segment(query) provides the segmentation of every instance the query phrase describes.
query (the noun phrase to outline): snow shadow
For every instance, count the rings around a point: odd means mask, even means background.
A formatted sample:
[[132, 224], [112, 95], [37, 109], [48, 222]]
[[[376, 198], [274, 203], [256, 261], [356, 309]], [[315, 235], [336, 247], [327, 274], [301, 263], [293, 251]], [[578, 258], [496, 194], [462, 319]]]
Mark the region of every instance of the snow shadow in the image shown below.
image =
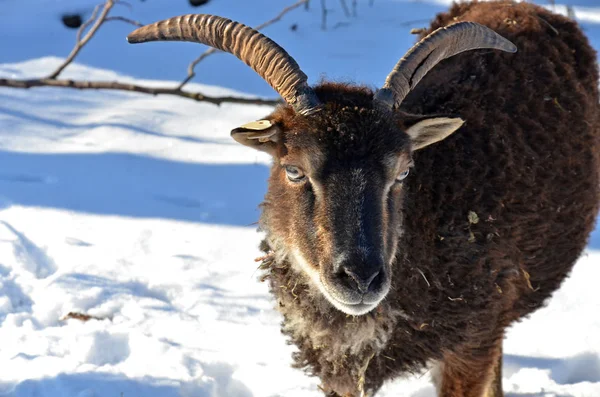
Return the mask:
[[513, 373], [522, 368], [536, 368], [546, 370], [550, 370], [550, 377], [558, 384], [567, 385], [585, 382], [600, 382], [600, 356], [594, 353], [584, 353], [572, 357], [564, 358], [546, 358], [532, 357], [513, 355], [504, 355], [504, 372], [507, 374]]
[[203, 283], [198, 283], [195, 288], [202, 292], [198, 303], [206, 304], [218, 311], [219, 315], [218, 319], [222, 321], [226, 321], [237, 324], [247, 324], [248, 319], [255, 318], [266, 307], [271, 308], [271, 297], [260, 294], [241, 294], [227, 290], [211, 284]]
[[[137, 124], [118, 116], [113, 116], [113, 120], [98, 122], [70, 122], [65, 118], [70, 115], [61, 108], [60, 113], [52, 118], [5, 107], [0, 107], [0, 114], [9, 115], [9, 119], [2, 121], [10, 125], [11, 129], [19, 130], [21, 125], [30, 126], [39, 124], [55, 127], [61, 131], [60, 135], [55, 140], [73, 137], [90, 130], [101, 127], [106, 127], [130, 131], [144, 135], [193, 143], [212, 143], [225, 144], [231, 140], [218, 140], [188, 135], [164, 134]], [[99, 107], [103, 104], [87, 93], [73, 93], [73, 98], [61, 98], [61, 105], [65, 108], [69, 107], [80, 108], [84, 106], [89, 109]], [[56, 107], [56, 101], [26, 98], [34, 107]], [[153, 110], [153, 114], [159, 114], [165, 116], [172, 116], [173, 112]], [[14, 97], [0, 94], [0, 99], [14, 101]], [[81, 113], [73, 112], [74, 118]], [[118, 96], [115, 98], [123, 98]]]
[[[71, 153], [47, 154], [0, 151], [0, 208], [13, 204], [20, 205], [56, 208], [95, 214], [151, 218], [161, 218], [195, 222], [247, 226], [257, 222], [260, 214], [258, 206], [265, 195], [269, 170], [267, 166], [256, 164], [210, 164], [188, 163], [123, 153]], [[600, 249], [600, 223], [589, 239], [589, 248]]]
[[204, 376], [200, 379], [189, 382], [183, 382], [166, 379], [160, 379], [148, 377], [139, 379], [130, 379], [126, 377], [107, 373], [79, 373], [77, 374], [63, 374], [50, 378], [27, 380], [15, 385], [7, 383], [0, 383], [0, 395], [14, 397], [94, 396], [135, 397], [139, 396], [148, 397], [252, 397], [252, 392], [241, 382], [230, 377], [224, 378]]
[[0, 326], [8, 313], [31, 313], [33, 302], [11, 275], [11, 269], [0, 264]]
[[162, 218], [184, 221], [245, 226], [258, 222], [259, 214], [258, 205], [264, 197], [269, 170], [267, 166], [255, 164], [207, 164], [182, 162], [123, 153], [69, 153], [47, 154], [0, 151], [0, 195], [4, 204], [55, 208], [94, 214], [149, 218]]
[[78, 273], [70, 273], [59, 276], [54, 282], [71, 291], [84, 290], [88, 290], [95, 287], [101, 288], [101, 293], [92, 299], [87, 299], [85, 303], [85, 307], [96, 307], [109, 300], [116, 295], [125, 295], [140, 298], [150, 298], [164, 303], [168, 309], [173, 310], [171, 302], [166, 292], [156, 289], [149, 288], [146, 284], [136, 281], [119, 282], [119, 281], [103, 277], [93, 275]]
[[6, 228], [16, 237], [16, 241], [12, 243], [15, 256], [27, 271], [39, 279], [43, 279], [50, 276], [56, 272], [57, 268], [52, 258], [47, 255], [45, 250], [38, 246], [23, 233], [17, 230], [8, 223], [4, 221], [0, 221], [0, 224]]

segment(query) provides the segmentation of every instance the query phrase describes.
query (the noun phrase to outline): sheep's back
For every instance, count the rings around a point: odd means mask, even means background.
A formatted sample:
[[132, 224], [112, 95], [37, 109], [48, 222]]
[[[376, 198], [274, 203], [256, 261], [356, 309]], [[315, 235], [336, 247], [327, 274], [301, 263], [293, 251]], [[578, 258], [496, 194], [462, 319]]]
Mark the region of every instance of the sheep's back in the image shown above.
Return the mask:
[[[466, 52], [442, 62], [427, 75], [405, 101], [402, 108], [413, 113], [458, 115], [466, 120], [466, 125], [444, 141], [415, 153], [416, 174], [408, 183], [406, 232], [407, 262], [406, 277], [415, 275], [410, 266], [425, 268], [440, 288], [425, 302], [421, 299], [423, 319], [436, 314], [441, 320], [461, 308], [452, 299], [463, 297], [473, 312], [463, 318], [457, 317], [456, 327], [474, 321], [499, 304], [505, 312], [498, 321], [506, 323], [535, 309], [557, 288], [581, 253], [593, 228], [598, 207], [599, 183], [598, 73], [595, 52], [575, 22], [531, 4], [502, 1], [454, 5], [449, 12], [438, 15], [429, 31], [459, 21], [473, 21], [486, 25], [516, 44], [518, 52], [514, 54], [485, 50]], [[413, 301], [420, 300], [416, 290]], [[482, 308], [478, 315], [473, 306]]]

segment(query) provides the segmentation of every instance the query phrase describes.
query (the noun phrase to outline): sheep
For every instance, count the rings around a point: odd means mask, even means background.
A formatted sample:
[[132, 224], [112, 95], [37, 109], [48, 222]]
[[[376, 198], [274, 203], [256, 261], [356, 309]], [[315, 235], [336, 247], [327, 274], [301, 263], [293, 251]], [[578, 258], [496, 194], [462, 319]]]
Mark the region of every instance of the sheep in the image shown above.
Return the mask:
[[438, 15], [419, 41], [395, 67], [382, 88], [376, 91], [359, 85], [325, 82], [311, 88], [296, 62], [277, 44], [256, 31], [235, 22], [209, 15], [183, 16], [138, 29], [128, 37], [129, 41], [180, 40], [202, 42], [237, 55], [271, 84], [286, 101], [265, 118], [234, 129], [231, 136], [240, 143], [272, 155], [273, 162], [260, 222], [266, 236], [260, 247], [265, 253], [261, 267], [283, 317], [282, 331], [298, 349], [293, 355], [294, 365], [320, 378], [322, 390], [329, 396], [373, 396], [385, 381], [429, 367], [440, 397], [502, 397], [502, 341], [506, 327], [540, 308], [567, 276], [585, 246], [598, 212], [599, 182], [598, 72], [595, 53], [575, 22], [529, 3], [497, 2], [454, 4], [448, 12]]

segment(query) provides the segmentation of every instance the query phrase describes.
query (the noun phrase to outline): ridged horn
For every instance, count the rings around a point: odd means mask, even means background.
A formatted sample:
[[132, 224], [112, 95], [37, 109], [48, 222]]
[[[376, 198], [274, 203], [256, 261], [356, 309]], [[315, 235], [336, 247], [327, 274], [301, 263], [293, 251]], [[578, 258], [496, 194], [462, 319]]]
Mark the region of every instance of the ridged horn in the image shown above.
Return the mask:
[[270, 39], [257, 31], [240, 23], [216, 16], [204, 14], [191, 14], [172, 18], [139, 28], [130, 34], [127, 38], [130, 43], [140, 43], [152, 41], [185, 41], [202, 43], [233, 54], [249, 66], [271, 85], [296, 112], [303, 114], [309, 114], [315, 111], [319, 105], [318, 99], [313, 91], [307, 83], [307, 77], [301, 70], [297, 63], [285, 50]]
[[392, 71], [387, 77], [384, 85], [375, 95], [374, 100], [387, 108], [399, 107], [407, 95], [432, 68], [443, 60], [465, 51], [477, 49], [495, 49], [513, 53], [517, 51], [517, 47], [511, 42], [487, 27], [473, 22], [459, 22], [436, 30], [414, 45], [396, 65]]

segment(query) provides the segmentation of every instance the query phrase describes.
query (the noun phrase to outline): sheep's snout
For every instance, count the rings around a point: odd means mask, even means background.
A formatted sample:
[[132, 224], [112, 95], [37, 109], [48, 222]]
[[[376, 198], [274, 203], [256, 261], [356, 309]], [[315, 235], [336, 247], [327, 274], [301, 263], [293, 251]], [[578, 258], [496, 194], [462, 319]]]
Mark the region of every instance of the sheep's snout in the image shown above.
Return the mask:
[[383, 284], [385, 272], [384, 265], [384, 261], [382, 255], [373, 255], [369, 257], [349, 257], [345, 255], [340, 255], [335, 262], [333, 270], [334, 274], [334, 281], [342, 289], [346, 289], [361, 296], [380, 290]]
[[334, 260], [330, 270], [322, 272], [321, 279], [323, 293], [334, 306], [345, 313], [356, 315], [364, 314], [375, 308], [388, 293], [390, 285], [389, 269], [387, 269], [382, 255], [372, 255], [367, 257], [340, 255]]

